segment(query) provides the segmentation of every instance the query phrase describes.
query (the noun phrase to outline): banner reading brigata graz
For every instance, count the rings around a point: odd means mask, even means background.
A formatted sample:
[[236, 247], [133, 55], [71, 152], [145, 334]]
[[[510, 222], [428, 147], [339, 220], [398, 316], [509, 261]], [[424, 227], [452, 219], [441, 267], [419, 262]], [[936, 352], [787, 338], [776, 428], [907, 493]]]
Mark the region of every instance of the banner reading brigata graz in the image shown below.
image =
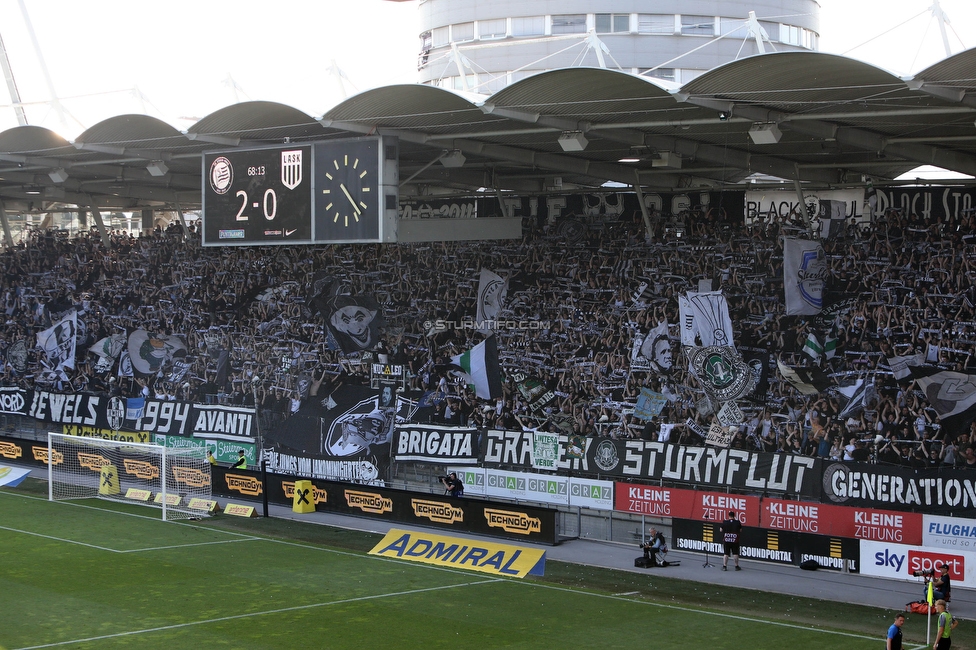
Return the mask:
[[248, 408], [135, 398], [126, 398], [87, 394], [64, 394], [45, 391], [4, 388], [0, 390], [0, 412], [17, 414], [56, 424], [86, 426], [115, 431], [122, 430], [145, 432], [154, 434], [204, 437], [218, 439], [253, 442], [255, 434], [254, 409]]
[[821, 502], [853, 506], [863, 506], [884, 509], [906, 510], [910, 509], [931, 514], [947, 514], [971, 516], [976, 515], [976, 473], [969, 470], [915, 470], [903, 467], [854, 463], [834, 462], [824, 463]]

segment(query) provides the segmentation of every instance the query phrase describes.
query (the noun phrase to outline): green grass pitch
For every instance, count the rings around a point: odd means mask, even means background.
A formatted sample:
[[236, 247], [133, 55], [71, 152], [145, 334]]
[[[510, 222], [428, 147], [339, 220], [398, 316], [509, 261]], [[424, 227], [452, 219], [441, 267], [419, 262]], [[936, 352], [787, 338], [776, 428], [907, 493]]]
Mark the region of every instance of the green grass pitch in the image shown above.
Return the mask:
[[549, 561], [545, 578], [519, 580], [365, 556], [379, 536], [283, 520], [215, 518], [199, 522], [165, 523], [149, 508], [92, 501], [47, 503], [39, 483], [31, 488], [0, 491], [0, 649], [9, 650], [28, 648], [238, 648], [257, 649], [344, 648], [676, 648], [814, 648], [879, 649], [891, 612], [749, 593], [626, 572], [589, 569]]

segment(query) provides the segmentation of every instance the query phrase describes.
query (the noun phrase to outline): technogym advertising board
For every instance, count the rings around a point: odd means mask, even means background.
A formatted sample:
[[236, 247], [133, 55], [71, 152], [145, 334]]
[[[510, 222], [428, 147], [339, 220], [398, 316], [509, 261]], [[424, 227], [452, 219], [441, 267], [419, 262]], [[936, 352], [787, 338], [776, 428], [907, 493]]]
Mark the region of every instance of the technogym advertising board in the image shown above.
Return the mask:
[[[312, 497], [316, 510], [381, 519], [406, 524], [425, 526], [554, 545], [557, 540], [557, 511], [535, 506], [450, 497], [445, 495], [389, 489], [372, 485], [361, 485], [312, 479]], [[260, 472], [231, 470], [223, 467], [214, 467], [213, 494], [231, 498], [262, 498], [263, 489]], [[294, 498], [295, 484], [302, 477], [267, 474], [267, 498], [272, 503], [291, 506]]]

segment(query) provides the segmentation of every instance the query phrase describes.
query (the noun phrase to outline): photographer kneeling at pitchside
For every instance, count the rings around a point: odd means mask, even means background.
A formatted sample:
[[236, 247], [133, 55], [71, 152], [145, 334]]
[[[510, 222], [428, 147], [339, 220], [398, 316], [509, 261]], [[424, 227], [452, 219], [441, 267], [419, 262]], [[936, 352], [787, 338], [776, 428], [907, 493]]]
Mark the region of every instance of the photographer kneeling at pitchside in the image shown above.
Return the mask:
[[463, 483], [454, 471], [447, 476], [438, 477], [440, 481], [445, 487], [445, 492], [455, 498], [463, 496], [464, 490]]

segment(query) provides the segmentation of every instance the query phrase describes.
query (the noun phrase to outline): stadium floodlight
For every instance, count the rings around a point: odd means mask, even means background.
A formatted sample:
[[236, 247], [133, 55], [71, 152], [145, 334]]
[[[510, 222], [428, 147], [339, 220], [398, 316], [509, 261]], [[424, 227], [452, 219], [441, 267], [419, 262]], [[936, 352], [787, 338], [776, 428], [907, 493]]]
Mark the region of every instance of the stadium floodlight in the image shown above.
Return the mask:
[[49, 172], [48, 175], [54, 183], [64, 183], [69, 176], [65, 169], [61, 168], [57, 168]]
[[561, 134], [558, 139], [559, 146], [566, 152], [575, 151], [583, 151], [588, 144], [588, 140], [584, 135], [582, 131], [568, 131]]
[[164, 176], [168, 173], [169, 169], [167, 165], [163, 161], [157, 160], [158, 161], [153, 161], [147, 166], [147, 170], [151, 176], [158, 177]]
[[775, 123], [762, 123], [756, 124], [750, 128], [749, 133], [750, 137], [754, 143], [758, 145], [765, 144], [775, 144], [779, 142], [783, 134]]
[[95, 498], [150, 506], [160, 508], [163, 521], [204, 516], [207, 511], [188, 508], [192, 499], [211, 499], [211, 466], [206, 457], [206, 448], [170, 448], [151, 444], [91, 438], [48, 432], [48, 496], [50, 501]]
[[459, 168], [463, 166], [466, 160], [466, 158], [460, 150], [455, 149], [446, 152], [440, 157], [440, 162], [444, 167], [451, 168]]

